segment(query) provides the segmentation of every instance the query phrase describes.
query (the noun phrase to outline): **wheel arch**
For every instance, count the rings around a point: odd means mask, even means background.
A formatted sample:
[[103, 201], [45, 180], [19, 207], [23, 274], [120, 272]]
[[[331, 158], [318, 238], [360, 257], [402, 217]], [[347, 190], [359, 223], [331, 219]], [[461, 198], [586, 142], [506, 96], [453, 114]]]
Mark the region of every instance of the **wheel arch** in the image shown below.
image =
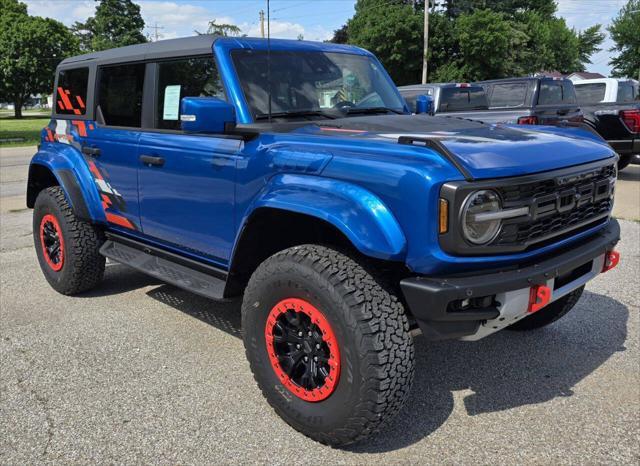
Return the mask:
[[87, 163], [74, 147], [66, 147], [38, 151], [32, 160], [29, 169], [26, 198], [27, 207], [32, 208], [38, 195], [42, 190], [52, 186], [60, 186], [75, 215], [80, 219], [93, 222], [102, 222], [106, 221], [100, 202], [98, 193]]
[[328, 245], [376, 260], [399, 263], [403, 260], [406, 250], [406, 239], [395, 217], [379, 198], [361, 187], [340, 181], [305, 175], [280, 175], [270, 182], [268, 187], [253, 205], [243, 220], [234, 246], [225, 295], [229, 296], [239, 294], [248, 281], [251, 274], [263, 260], [279, 251], [293, 246], [310, 243]]

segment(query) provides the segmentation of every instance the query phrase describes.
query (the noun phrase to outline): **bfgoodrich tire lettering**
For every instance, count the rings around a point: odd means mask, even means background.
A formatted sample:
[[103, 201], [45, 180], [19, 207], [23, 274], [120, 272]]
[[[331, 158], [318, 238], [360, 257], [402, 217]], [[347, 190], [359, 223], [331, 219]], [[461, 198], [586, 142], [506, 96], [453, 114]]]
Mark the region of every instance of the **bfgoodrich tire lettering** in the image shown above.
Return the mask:
[[[402, 304], [354, 260], [332, 249], [315, 245], [305, 245], [285, 250], [273, 256], [260, 265], [251, 278], [246, 290], [242, 307], [242, 325], [246, 352], [255, 378], [265, 397], [278, 414], [289, 424], [306, 435], [322, 443], [339, 446], [355, 442], [379, 430], [402, 406], [408, 394], [414, 371], [414, 350], [407, 319]], [[333, 329], [339, 346], [341, 371], [337, 385], [329, 397], [317, 402], [304, 401], [279, 382], [266, 350], [265, 323], [273, 306], [287, 298], [298, 298], [309, 303], [322, 312]]]
[[[61, 187], [55, 185], [40, 192], [35, 202], [33, 217], [33, 226], [34, 244], [41, 269], [50, 285], [57, 291], [66, 295], [70, 295], [86, 291], [94, 287], [102, 280], [105, 267], [105, 258], [99, 254], [99, 249], [103, 242], [103, 236], [101, 231], [92, 225], [77, 218], [68, 203]], [[64, 244], [61, 260], [62, 266], [53, 267], [46, 257], [41, 236], [42, 223], [51, 217], [55, 217], [54, 225], [58, 228]]]

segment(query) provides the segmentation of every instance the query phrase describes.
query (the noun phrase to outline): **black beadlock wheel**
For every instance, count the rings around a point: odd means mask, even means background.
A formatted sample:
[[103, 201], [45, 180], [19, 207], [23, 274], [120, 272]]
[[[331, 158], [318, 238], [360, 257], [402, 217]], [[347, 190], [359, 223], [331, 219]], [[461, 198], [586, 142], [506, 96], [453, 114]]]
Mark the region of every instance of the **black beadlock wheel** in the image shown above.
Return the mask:
[[44, 276], [52, 287], [61, 294], [70, 295], [86, 291], [96, 286], [102, 279], [105, 267], [105, 259], [98, 251], [104, 240], [102, 232], [92, 225], [76, 218], [61, 187], [55, 185], [40, 192], [35, 202], [33, 216], [33, 229], [34, 243], [39, 263]]
[[523, 331], [533, 330], [541, 328], [551, 324], [565, 315], [576, 305], [584, 290], [584, 285], [536, 312], [522, 319], [506, 328], [510, 330]]
[[332, 249], [315, 245], [303, 245], [279, 252], [262, 263], [254, 273], [246, 289], [242, 306], [242, 327], [246, 352], [254, 376], [267, 401], [284, 420], [296, 429], [317, 441], [334, 446], [343, 446], [357, 441], [379, 431], [402, 406], [409, 392], [414, 370], [414, 349], [407, 318], [399, 300], [353, 259]]

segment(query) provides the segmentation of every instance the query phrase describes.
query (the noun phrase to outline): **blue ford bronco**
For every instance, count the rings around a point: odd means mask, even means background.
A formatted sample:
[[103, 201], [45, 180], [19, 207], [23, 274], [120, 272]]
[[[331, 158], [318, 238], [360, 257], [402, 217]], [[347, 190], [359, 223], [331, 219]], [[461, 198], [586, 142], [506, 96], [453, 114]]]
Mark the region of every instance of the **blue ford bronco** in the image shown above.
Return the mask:
[[587, 281], [618, 264], [619, 224], [611, 218], [617, 156], [601, 139], [579, 128], [491, 125], [462, 119], [411, 114], [386, 71], [371, 53], [352, 46], [296, 41], [201, 36], [125, 47], [66, 59], [58, 67], [55, 82], [55, 109], [29, 170], [27, 204], [33, 210], [34, 241], [40, 266], [51, 287], [68, 296], [96, 287], [104, 276], [105, 258], [128, 265], [178, 287], [216, 300], [242, 297], [241, 318], [247, 357], [259, 388], [275, 410], [289, 425], [318, 441], [336, 446], [352, 443], [380, 430], [407, 399], [414, 372], [414, 335], [421, 331], [427, 338], [477, 340], [504, 328], [524, 331], [544, 327], [567, 313], [577, 302]]

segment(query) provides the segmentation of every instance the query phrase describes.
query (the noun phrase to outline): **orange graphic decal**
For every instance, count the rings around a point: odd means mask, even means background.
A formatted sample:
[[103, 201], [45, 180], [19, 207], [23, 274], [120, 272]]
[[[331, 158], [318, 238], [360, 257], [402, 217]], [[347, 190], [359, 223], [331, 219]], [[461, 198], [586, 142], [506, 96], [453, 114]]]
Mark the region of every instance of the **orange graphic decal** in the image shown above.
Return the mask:
[[107, 212], [105, 212], [108, 223], [109, 222], [126, 228], [135, 229], [133, 225], [126, 217], [119, 215]]

